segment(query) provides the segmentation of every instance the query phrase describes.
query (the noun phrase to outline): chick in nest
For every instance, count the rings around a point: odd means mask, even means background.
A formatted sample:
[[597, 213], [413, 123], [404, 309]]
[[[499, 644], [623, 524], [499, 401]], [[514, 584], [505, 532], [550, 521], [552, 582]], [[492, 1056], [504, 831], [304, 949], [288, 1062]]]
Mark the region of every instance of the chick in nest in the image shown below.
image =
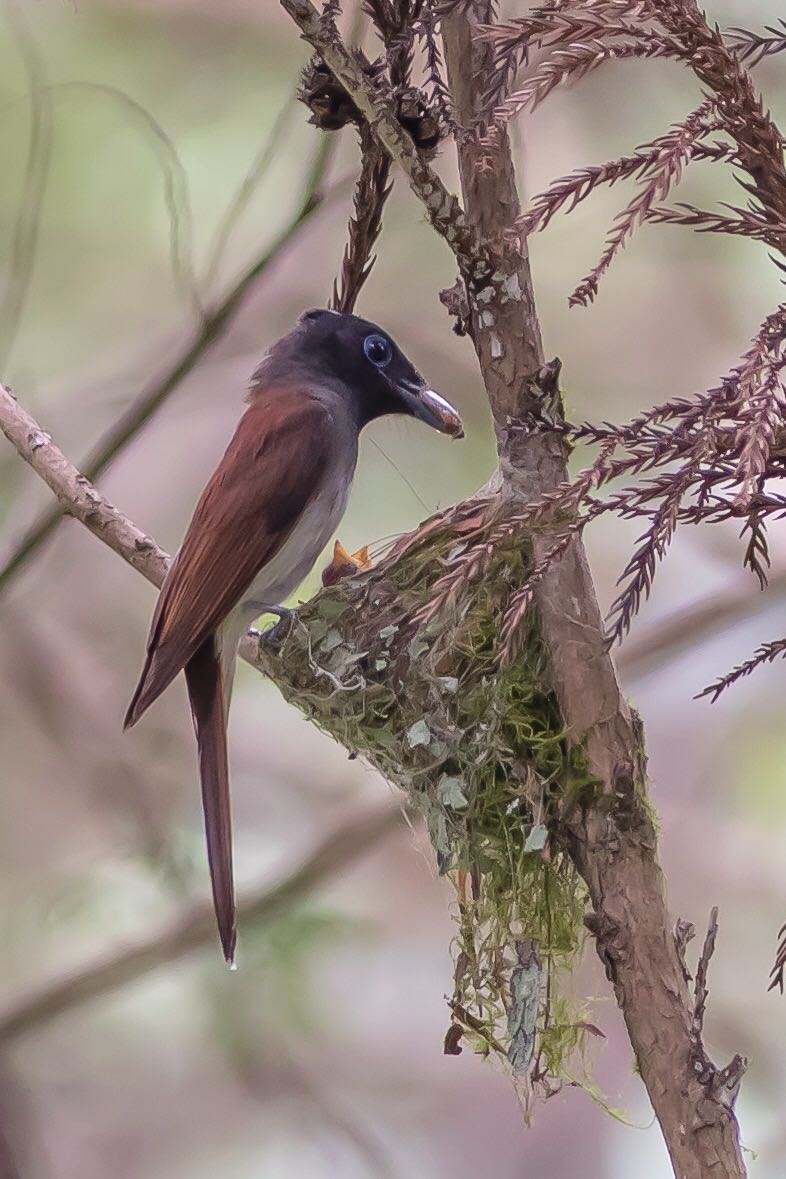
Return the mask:
[[369, 558], [368, 546], [364, 546], [353, 554], [349, 553], [338, 539], [334, 545], [333, 556], [331, 562], [322, 572], [322, 584], [327, 587], [334, 585], [343, 578], [352, 576], [359, 572], [365, 572], [371, 568], [371, 562]]

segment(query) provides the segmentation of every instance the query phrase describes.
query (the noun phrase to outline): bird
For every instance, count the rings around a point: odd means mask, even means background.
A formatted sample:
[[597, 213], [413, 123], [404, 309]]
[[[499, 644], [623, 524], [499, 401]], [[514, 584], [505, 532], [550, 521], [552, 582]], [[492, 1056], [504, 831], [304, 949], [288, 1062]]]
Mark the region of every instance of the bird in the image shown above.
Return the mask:
[[323, 586], [328, 587], [335, 585], [338, 581], [345, 577], [369, 570], [371, 566], [368, 545], [364, 545], [360, 550], [351, 554], [346, 550], [339, 540], [336, 540], [334, 546], [332, 560], [322, 571], [321, 578]]
[[162, 584], [149, 631], [143, 669], [126, 714], [124, 728], [132, 727], [183, 670], [196, 737], [209, 871], [219, 938], [227, 964], [235, 966], [236, 928], [227, 737], [227, 721], [239, 641], [252, 623], [265, 613], [285, 619], [290, 612], [282, 606], [313, 567], [344, 514], [356, 466], [360, 431], [371, 421], [388, 414], [408, 415], [453, 438], [464, 437], [458, 411], [429, 385], [387, 332], [376, 324], [349, 313], [318, 308], [302, 313], [294, 328], [271, 347], [251, 377], [245, 411], [221, 461], [200, 496], [181, 545]]

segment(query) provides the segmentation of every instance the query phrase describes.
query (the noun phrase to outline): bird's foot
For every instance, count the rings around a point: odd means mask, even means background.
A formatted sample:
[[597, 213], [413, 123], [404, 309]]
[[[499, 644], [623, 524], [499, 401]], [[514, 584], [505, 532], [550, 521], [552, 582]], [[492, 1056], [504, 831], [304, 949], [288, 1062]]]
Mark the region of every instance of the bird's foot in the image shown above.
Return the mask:
[[278, 620], [273, 626], [261, 632], [260, 639], [267, 645], [275, 649], [280, 648], [289, 636], [297, 620], [297, 612], [292, 609], [276, 606], [265, 607], [263, 613], [277, 616]]

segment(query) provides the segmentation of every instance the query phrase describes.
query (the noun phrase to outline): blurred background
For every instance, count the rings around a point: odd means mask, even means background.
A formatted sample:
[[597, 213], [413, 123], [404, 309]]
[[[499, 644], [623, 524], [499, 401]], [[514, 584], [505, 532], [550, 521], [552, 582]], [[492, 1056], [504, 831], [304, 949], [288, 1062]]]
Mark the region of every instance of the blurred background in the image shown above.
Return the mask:
[[[609, 990], [591, 951], [577, 981], [607, 1039], [592, 1043], [594, 1079], [620, 1121], [573, 1087], [538, 1108], [528, 1130], [506, 1077], [476, 1057], [441, 1055], [451, 977], [451, 891], [437, 877], [422, 834], [389, 822], [385, 836], [358, 842], [274, 919], [241, 926], [240, 971], [227, 973], [215, 942], [100, 994], [75, 995], [61, 1015], [38, 1013], [0, 1044], [0, 1176], [4, 1179], [250, 1179], [389, 1176], [624, 1179], [665, 1179], [671, 1172]], [[200, 307], [215, 307], [295, 216], [320, 139], [291, 98], [306, 52], [291, 22], [268, 0], [43, 0], [0, 8], [0, 259], [4, 285], [0, 371], [73, 460], [79, 463], [123, 411], [168, 370], [199, 333]], [[155, 592], [76, 523], [66, 521], [0, 598], [0, 1022], [48, 983], [156, 936], [208, 892], [191, 727], [180, 683], [131, 734], [121, 734], [121, 719], [138, 671]], [[782, 576], [768, 597], [741, 570], [736, 532], [716, 527], [680, 537], [618, 661], [627, 690], [644, 717], [672, 911], [704, 929], [711, 905], [720, 905], [720, 939], [712, 967], [707, 1044], [718, 1063], [737, 1051], [752, 1058], [738, 1106], [752, 1177], [774, 1179], [786, 1173], [786, 1000], [765, 989], [786, 902], [786, 739], [783, 665], [765, 669], [712, 705], [693, 694], [786, 627]], [[608, 225], [628, 194], [616, 187], [554, 222], [531, 248], [547, 355], [560, 354], [571, 417], [624, 418], [656, 401], [705, 390], [733, 365], [782, 293], [776, 270], [752, 243], [645, 227], [606, 279], [594, 308], [568, 311], [567, 296], [597, 257]], [[357, 152], [351, 129], [334, 141], [319, 213], [306, 220], [250, 289], [235, 317], [99, 481], [107, 496], [172, 551], [241, 411], [245, 381], [266, 348], [304, 308], [325, 303], [341, 255]], [[365, 438], [354, 495], [339, 536], [349, 548], [400, 532], [481, 484], [493, 468], [492, 435], [470, 343], [455, 338], [436, 294], [454, 280], [450, 258], [402, 183], [388, 206], [378, 263], [357, 310], [382, 322], [465, 415], [468, 439], [458, 448], [411, 423], [378, 422]], [[293, 871], [328, 834], [394, 802], [385, 783], [304, 722], [260, 676], [241, 665], [230, 727], [240, 893], [253, 898]], [[673, 63], [626, 64], [596, 72], [575, 91], [560, 91], [515, 133], [524, 193], [531, 195], [570, 169], [614, 157], [659, 134], [698, 104], [694, 81]], [[8, 554], [49, 493], [4, 444], [0, 449], [0, 554]], [[587, 537], [603, 606], [608, 606], [637, 529], [607, 520]], [[715, 631], [690, 622], [666, 648], [657, 629], [689, 607], [730, 600], [734, 619]], [[710, 15], [722, 25], [774, 23], [781, 0], [711, 0]], [[704, 204], [740, 194], [714, 165], [695, 165], [680, 196]], [[782, 125], [786, 124], [783, 59], [760, 65], [756, 76]], [[784, 572], [786, 532], [771, 536], [775, 577]], [[450, 149], [439, 165], [455, 189]]]

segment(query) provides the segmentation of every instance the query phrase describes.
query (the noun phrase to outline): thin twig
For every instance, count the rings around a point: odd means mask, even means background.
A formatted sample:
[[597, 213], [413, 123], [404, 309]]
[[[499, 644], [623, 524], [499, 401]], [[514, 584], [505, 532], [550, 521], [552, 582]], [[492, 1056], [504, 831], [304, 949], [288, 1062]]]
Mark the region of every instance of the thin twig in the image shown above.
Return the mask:
[[169, 248], [171, 268], [177, 291], [185, 297], [190, 311], [201, 319], [204, 315], [204, 308], [201, 300], [194, 268], [193, 221], [187, 174], [174, 142], [151, 110], [123, 90], [104, 82], [80, 80], [55, 83], [46, 87], [46, 92], [58, 96], [78, 95], [96, 96], [114, 103], [140, 132], [160, 164], [163, 180], [163, 195], [169, 226]]
[[113, 506], [67, 458], [38, 423], [19, 403], [13, 393], [0, 384], [0, 428], [21, 456], [46, 483], [59, 500], [58, 519], [65, 512], [80, 520], [92, 532], [128, 563], [155, 585], [160, 586], [169, 564], [169, 556], [154, 541]]
[[220, 269], [231, 235], [272, 161], [290, 117], [297, 108], [297, 97], [293, 93], [286, 100], [275, 117], [269, 134], [254, 158], [246, 174], [221, 218], [213, 239], [203, 271], [201, 283], [203, 289], [208, 292]]
[[684, 977], [686, 984], [690, 983], [692, 976], [687, 964], [686, 954], [687, 946], [691, 940], [695, 937], [695, 926], [690, 922], [682, 919], [678, 919], [675, 926], [674, 935], [674, 939], [677, 952], [682, 968]]
[[[22, 458], [50, 488], [59, 502], [60, 515], [66, 513], [79, 521], [94, 535], [156, 587], [161, 586], [170, 563], [171, 558], [155, 541], [105, 498], [97, 489], [70, 461], [31, 415], [24, 409], [10, 390], [0, 383], [0, 429]], [[253, 666], [269, 675], [274, 670], [275, 661], [251, 632], [241, 642], [240, 655]]]
[[711, 911], [706, 935], [697, 967], [694, 994], [693, 1034], [698, 1039], [702, 1036], [708, 990], [707, 980], [710, 961], [715, 949], [718, 930], [718, 907], [714, 906]]

